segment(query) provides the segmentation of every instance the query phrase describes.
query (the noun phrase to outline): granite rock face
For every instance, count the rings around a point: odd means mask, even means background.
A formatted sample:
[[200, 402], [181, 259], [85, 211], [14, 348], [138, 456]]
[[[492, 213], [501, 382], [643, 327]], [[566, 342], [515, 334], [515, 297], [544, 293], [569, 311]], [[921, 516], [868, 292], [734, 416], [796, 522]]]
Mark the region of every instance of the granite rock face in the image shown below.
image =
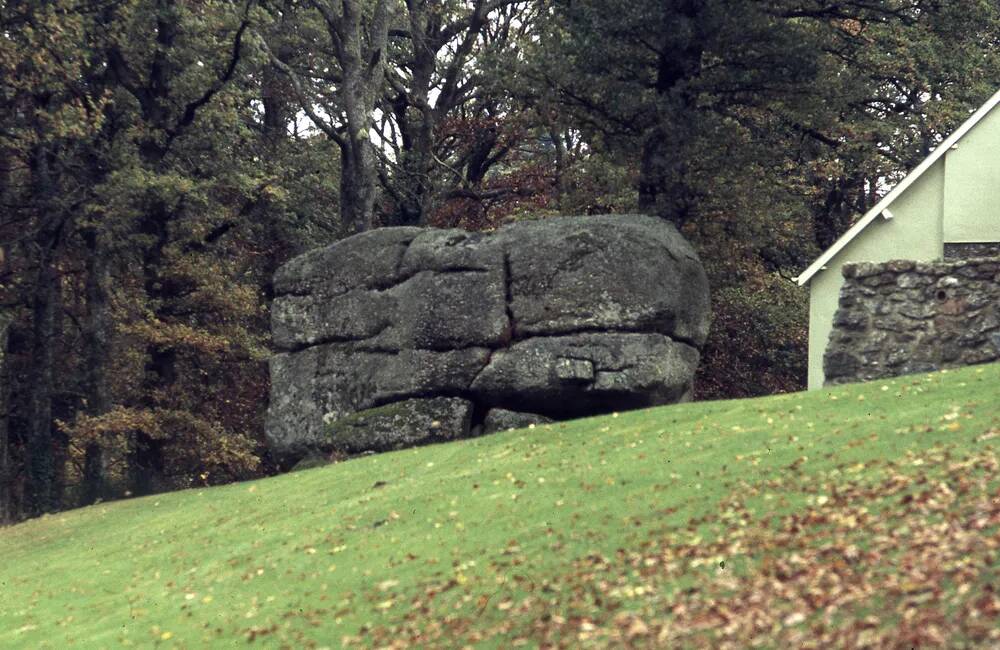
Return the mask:
[[682, 401], [691, 388], [691, 381], [699, 360], [698, 349], [660, 334], [621, 333], [611, 331], [604, 333], [591, 332], [551, 337], [536, 337], [513, 343], [510, 347], [496, 352], [469, 387], [478, 401], [491, 406], [518, 405], [520, 410], [543, 414], [556, 418], [570, 418]]
[[[498, 409], [547, 418], [568, 418], [680, 401], [688, 397], [709, 323], [708, 287], [704, 271], [692, 248], [670, 224], [648, 216], [564, 217], [516, 223], [489, 234], [414, 228], [387, 228], [366, 232], [295, 258], [276, 272], [272, 321], [273, 340], [280, 351], [271, 361], [272, 392], [266, 433], [273, 452], [286, 464], [318, 451], [376, 451], [465, 436], [482, 431], [488, 411]], [[389, 424], [369, 410], [409, 403]], [[459, 417], [455, 399], [469, 412]]]
[[1000, 258], [976, 258], [967, 260], [926, 263], [902, 260], [879, 263], [846, 264], [843, 270], [845, 279], [824, 360], [826, 383], [837, 384], [871, 380], [1000, 360]]
[[388, 451], [433, 441], [444, 441], [459, 437], [470, 430], [473, 405], [468, 401], [460, 398], [439, 397], [426, 399], [407, 399], [380, 407], [361, 411], [333, 422], [328, 428], [329, 442], [335, 449], [350, 453], [370, 451]]
[[497, 408], [488, 410], [484, 420], [482, 433], [487, 434], [516, 429], [526, 428], [532, 425], [540, 425], [554, 422], [551, 418], [532, 413], [518, 412]]

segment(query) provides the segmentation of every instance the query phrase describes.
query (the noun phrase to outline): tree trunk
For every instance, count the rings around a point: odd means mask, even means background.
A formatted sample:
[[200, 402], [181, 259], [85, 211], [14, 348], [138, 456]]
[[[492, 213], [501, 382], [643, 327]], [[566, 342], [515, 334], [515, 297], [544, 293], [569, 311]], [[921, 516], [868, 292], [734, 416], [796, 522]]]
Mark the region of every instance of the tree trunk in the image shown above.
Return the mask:
[[340, 184], [340, 211], [342, 223], [354, 233], [362, 232], [371, 229], [373, 225], [376, 194], [376, 179], [374, 167], [374, 152], [372, 144], [366, 140], [351, 143], [341, 148], [342, 156], [342, 164]]
[[690, 205], [686, 198], [684, 155], [684, 140], [687, 134], [679, 133], [668, 133], [661, 125], [657, 125], [648, 132], [643, 141], [638, 184], [638, 199], [640, 211], [660, 217], [672, 223], [679, 228], [688, 220]]
[[26, 383], [27, 393], [27, 510], [30, 515], [37, 515], [58, 509], [59, 503], [55, 446], [52, 424], [52, 413], [57, 313], [61, 306], [60, 278], [55, 259], [65, 222], [59, 215], [55, 202], [56, 190], [51, 171], [54, 156], [43, 146], [39, 146], [32, 152], [30, 165], [33, 195], [37, 200], [39, 226], [33, 242], [37, 251], [37, 272], [31, 304], [32, 323], [30, 348], [31, 354]]
[[[689, 85], [700, 73], [704, 45], [699, 24], [705, 4], [704, 0], [678, 0], [675, 12], [665, 11], [664, 42], [659, 59], [655, 86], [659, 99], [658, 105], [659, 117], [644, 139], [640, 167], [639, 190], [639, 209], [671, 221], [679, 228], [691, 218], [691, 212], [696, 200], [691, 193], [687, 178], [689, 170], [685, 160], [692, 153], [688, 150], [695, 122], [696, 95]], [[686, 42], [673, 42], [674, 33], [688, 33]], [[682, 30], [671, 22], [679, 19], [688, 24], [686, 30]], [[668, 133], [663, 124], [672, 124], [674, 128]]]
[[[109, 282], [108, 262], [105, 249], [96, 230], [88, 229], [82, 233], [87, 249], [85, 297], [87, 304], [87, 311], [83, 337], [85, 366], [83, 386], [86, 397], [85, 411], [94, 416], [106, 413], [111, 407], [106, 382], [106, 371], [112, 325], [107, 289]], [[102, 447], [97, 440], [89, 443], [85, 451], [83, 478], [82, 505], [88, 505], [107, 497], [105, 460]]]
[[341, 144], [342, 160], [341, 187], [341, 216], [345, 225], [356, 233], [373, 227], [377, 184], [374, 146], [369, 137], [376, 100], [381, 94], [388, 36], [389, 0], [379, 0], [370, 7], [370, 22], [363, 26], [363, 17], [367, 12], [363, 3], [352, 0], [342, 0], [343, 15], [339, 28], [341, 41], [338, 54], [343, 72], [341, 90], [347, 132]]
[[[153, 240], [143, 253], [143, 266], [144, 288], [147, 299], [158, 307], [154, 311], [154, 318], [164, 320], [163, 308], [169, 304], [170, 294], [169, 284], [162, 274], [164, 263], [163, 254], [169, 240], [168, 225], [171, 217], [167, 208], [161, 201], [157, 200], [150, 206], [139, 230]], [[144, 432], [137, 432], [129, 457], [129, 489], [134, 496], [148, 495], [156, 491], [164, 470], [163, 443]], [[145, 405], [151, 408], [163, 407], [162, 399], [169, 395], [177, 379], [176, 352], [175, 348], [155, 343], [149, 343], [146, 348], [146, 379], [143, 392]], [[156, 172], [161, 171], [154, 165], [150, 165]]]
[[564, 139], [564, 130], [554, 124], [549, 127], [549, 135], [553, 143], [555, 153], [554, 178], [553, 187], [555, 194], [555, 202], [557, 210], [562, 211], [564, 205], [566, 193], [565, 184], [565, 176], [568, 159], [567, 152], [566, 143]]
[[[263, 140], [272, 153], [287, 137], [288, 126], [294, 118], [294, 90], [287, 77], [275, 66], [270, 64], [265, 66], [261, 73], [261, 101], [263, 112]], [[286, 48], [278, 47], [278, 59], [287, 61], [291, 56], [291, 52]], [[286, 21], [283, 16], [282, 22]]]
[[435, 163], [433, 155], [437, 111], [430, 107], [429, 90], [432, 86], [436, 63], [433, 46], [427, 42], [420, 23], [423, 17], [410, 15], [414, 22], [413, 49], [411, 65], [411, 88], [410, 97], [399, 95], [394, 111], [401, 132], [400, 175], [394, 195], [399, 197], [396, 212], [391, 218], [391, 225], [407, 226], [424, 225], [432, 212], [435, 189], [433, 179]]
[[16, 516], [13, 494], [14, 470], [10, 453], [9, 422], [9, 417], [11, 386], [11, 374], [7, 357], [7, 352], [9, 333], [13, 320], [13, 315], [0, 310], [0, 525], [11, 523], [15, 520]]
[[[164, 253], [169, 242], [169, 224], [173, 216], [164, 201], [157, 197], [144, 206], [144, 215], [139, 224], [139, 232], [148, 237], [149, 243], [142, 252], [142, 271], [144, 294], [149, 303], [156, 306], [152, 311], [155, 319], [164, 320], [163, 308], [169, 304], [170, 292], [169, 282], [164, 276]], [[155, 439], [147, 432], [137, 431], [126, 458], [128, 489], [132, 496], [143, 496], [157, 491], [164, 469], [163, 442]], [[146, 346], [146, 360], [141, 405], [153, 409], [164, 406], [163, 399], [169, 396], [177, 377], [176, 352], [172, 347], [150, 342]], [[149, 138], [138, 144], [145, 168], [153, 175], [163, 175], [167, 149], [153, 138]]]
[[433, 210], [434, 189], [432, 177], [434, 163], [432, 152], [434, 137], [433, 118], [428, 110], [413, 127], [414, 133], [408, 147], [404, 144], [400, 167], [400, 181], [396, 189], [399, 196], [399, 203], [389, 225], [408, 226], [417, 226], [425, 224]]
[[287, 126], [292, 116], [291, 105], [288, 99], [290, 92], [286, 87], [285, 79], [271, 66], [267, 66], [262, 73], [261, 97], [263, 112], [263, 140], [272, 149], [285, 139], [287, 134]]
[[[59, 504], [56, 492], [55, 442], [52, 429], [52, 404], [54, 388], [54, 346], [56, 342], [56, 313], [60, 301], [59, 288], [59, 277], [52, 256], [55, 239], [41, 244], [43, 248], [39, 261], [39, 269], [32, 301], [31, 359], [27, 374], [28, 411], [27, 470], [28, 487], [27, 504], [30, 514], [37, 515], [57, 509]], [[43, 233], [39, 239], [49, 237], [52, 233]]]

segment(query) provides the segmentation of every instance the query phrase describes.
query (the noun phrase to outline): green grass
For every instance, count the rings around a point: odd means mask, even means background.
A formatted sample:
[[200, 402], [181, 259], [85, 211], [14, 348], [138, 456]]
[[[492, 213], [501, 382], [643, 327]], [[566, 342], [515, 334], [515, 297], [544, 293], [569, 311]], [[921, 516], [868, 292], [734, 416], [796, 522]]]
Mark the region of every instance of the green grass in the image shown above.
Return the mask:
[[762, 399], [689, 404], [594, 418], [364, 458], [265, 480], [99, 505], [0, 529], [0, 648], [209, 647], [254, 644], [264, 647], [419, 646], [609, 646], [800, 647], [944, 645], [950, 647], [1000, 642], [993, 624], [1000, 612], [996, 571], [1000, 521], [998, 442], [1000, 438], [1000, 364]]

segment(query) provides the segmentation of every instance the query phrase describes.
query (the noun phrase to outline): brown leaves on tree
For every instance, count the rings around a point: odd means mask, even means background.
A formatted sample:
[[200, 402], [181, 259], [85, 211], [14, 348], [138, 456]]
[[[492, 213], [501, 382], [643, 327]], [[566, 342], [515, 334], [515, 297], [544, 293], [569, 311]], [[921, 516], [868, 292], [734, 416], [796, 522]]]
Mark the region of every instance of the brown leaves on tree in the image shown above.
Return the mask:
[[61, 428], [69, 440], [66, 474], [71, 481], [82, 475], [88, 446], [95, 444], [104, 451], [108, 481], [120, 483], [125, 481], [129, 453], [133, 451], [136, 444], [136, 436], [140, 433], [164, 444], [163, 450], [171, 474], [182, 479], [199, 475], [201, 484], [212, 484], [224, 479], [250, 474], [259, 468], [260, 460], [256, 454], [255, 443], [248, 437], [223, 430], [218, 424], [181, 410], [129, 408], [119, 406], [100, 416], [79, 415], [71, 426], [60, 422]]

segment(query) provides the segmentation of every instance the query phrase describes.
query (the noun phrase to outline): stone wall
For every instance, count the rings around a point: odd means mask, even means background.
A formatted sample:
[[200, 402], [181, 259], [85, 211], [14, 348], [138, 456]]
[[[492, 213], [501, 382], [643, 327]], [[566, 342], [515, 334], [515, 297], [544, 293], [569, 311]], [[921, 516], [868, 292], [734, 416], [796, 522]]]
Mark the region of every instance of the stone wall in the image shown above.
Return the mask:
[[826, 384], [857, 382], [1000, 360], [1000, 257], [928, 263], [901, 261], [848, 264], [843, 269], [845, 279], [824, 360]]
[[1000, 242], [946, 243], [943, 245], [944, 260], [951, 261], [965, 260], [973, 258], [1000, 257]]

